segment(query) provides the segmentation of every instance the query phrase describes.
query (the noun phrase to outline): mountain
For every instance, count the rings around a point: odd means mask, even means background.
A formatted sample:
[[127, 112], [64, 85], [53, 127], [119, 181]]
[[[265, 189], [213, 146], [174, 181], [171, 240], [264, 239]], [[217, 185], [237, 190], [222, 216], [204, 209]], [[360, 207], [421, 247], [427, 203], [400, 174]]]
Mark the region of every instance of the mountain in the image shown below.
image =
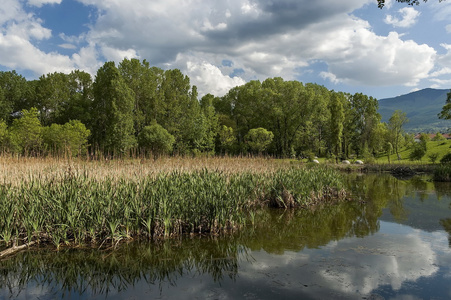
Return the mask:
[[406, 132], [447, 132], [451, 125], [451, 120], [440, 120], [437, 115], [442, 109], [446, 101], [449, 89], [437, 89], [428, 88], [396, 97], [383, 99], [379, 100], [379, 112], [382, 117], [382, 122], [387, 122], [395, 110], [400, 110], [406, 113], [409, 120], [409, 122], [403, 126]]

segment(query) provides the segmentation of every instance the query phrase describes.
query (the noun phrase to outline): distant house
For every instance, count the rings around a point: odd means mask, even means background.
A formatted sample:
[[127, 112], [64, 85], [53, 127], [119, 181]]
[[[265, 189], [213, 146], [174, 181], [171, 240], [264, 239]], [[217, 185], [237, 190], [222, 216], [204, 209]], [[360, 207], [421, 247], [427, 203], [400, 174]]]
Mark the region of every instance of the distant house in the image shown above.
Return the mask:
[[[414, 138], [416, 142], [419, 142], [420, 140], [421, 133], [419, 133], [415, 135]], [[448, 140], [451, 139], [451, 135], [449, 134], [442, 134], [443, 137]], [[428, 134], [428, 135], [430, 139], [430, 140], [435, 139], [433, 138], [437, 135], [435, 134]]]

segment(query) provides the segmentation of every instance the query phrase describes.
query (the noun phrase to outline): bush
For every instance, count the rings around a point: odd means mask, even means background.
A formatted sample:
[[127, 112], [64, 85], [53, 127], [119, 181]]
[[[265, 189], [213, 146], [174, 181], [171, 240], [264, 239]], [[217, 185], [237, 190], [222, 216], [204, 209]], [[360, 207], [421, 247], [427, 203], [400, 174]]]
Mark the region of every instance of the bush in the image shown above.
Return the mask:
[[445, 164], [438, 167], [438, 168], [434, 170], [433, 179], [434, 181], [449, 182], [451, 181], [451, 165], [449, 164]]
[[142, 131], [138, 134], [138, 140], [140, 148], [148, 152], [152, 152], [155, 157], [160, 155], [167, 154], [172, 151], [175, 140], [174, 136], [172, 135], [165, 129], [160, 125], [156, 123], [152, 124], [152, 125], [144, 127]]
[[428, 155], [429, 160], [433, 163], [435, 164], [436, 160], [437, 161], [439, 154], [437, 153], [430, 153], [432, 154]]
[[427, 150], [425, 144], [426, 143], [421, 142], [419, 143], [417, 143], [413, 144], [412, 148], [413, 148], [409, 156], [409, 159], [412, 161], [417, 160], [421, 160], [424, 155], [426, 154]]
[[63, 125], [55, 124], [43, 128], [42, 133], [42, 137], [45, 145], [50, 152], [54, 155], [59, 155], [68, 154], [75, 157], [76, 156], [86, 154], [88, 143], [88, 138], [90, 135], [90, 130], [86, 128], [84, 124], [77, 120], [71, 120]]
[[444, 155], [440, 161], [441, 164], [447, 164], [451, 163], [451, 153], [448, 153]]
[[272, 141], [274, 137], [274, 135], [272, 132], [260, 127], [261, 128], [256, 128], [252, 129], [246, 134], [245, 139], [251, 149], [252, 150], [260, 154], [261, 153], [266, 150]]
[[433, 141], [445, 141], [446, 139], [441, 133], [437, 133], [432, 140]]

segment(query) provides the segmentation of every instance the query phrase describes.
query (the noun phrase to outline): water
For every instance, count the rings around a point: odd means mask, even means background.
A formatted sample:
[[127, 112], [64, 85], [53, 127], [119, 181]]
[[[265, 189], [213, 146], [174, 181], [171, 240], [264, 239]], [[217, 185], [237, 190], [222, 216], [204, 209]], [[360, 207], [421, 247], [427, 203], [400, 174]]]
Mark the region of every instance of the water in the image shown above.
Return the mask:
[[399, 180], [388, 175], [362, 175], [350, 174], [348, 180], [357, 201], [310, 211], [262, 211], [256, 214], [254, 224], [232, 236], [211, 238], [194, 237], [157, 243], [137, 242], [121, 245], [115, 252], [92, 249], [76, 249], [59, 251], [35, 250], [21, 253], [0, 263], [0, 299], [250, 299], [451, 299], [451, 208], [451, 185], [429, 182], [427, 177]]

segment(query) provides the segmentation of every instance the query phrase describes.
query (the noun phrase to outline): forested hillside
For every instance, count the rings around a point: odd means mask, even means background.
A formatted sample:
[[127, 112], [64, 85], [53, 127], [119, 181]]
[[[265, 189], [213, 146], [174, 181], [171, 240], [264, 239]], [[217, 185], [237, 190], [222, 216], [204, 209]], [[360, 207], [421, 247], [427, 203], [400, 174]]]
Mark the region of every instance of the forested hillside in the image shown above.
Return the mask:
[[446, 120], [440, 120], [438, 116], [447, 99], [447, 93], [451, 90], [447, 89], [434, 89], [428, 88], [422, 90], [391, 98], [383, 99], [379, 100], [379, 113], [381, 114], [383, 122], [387, 122], [395, 110], [401, 110], [406, 113], [409, 121], [405, 126], [406, 131], [415, 133], [422, 132], [428, 132], [432, 133], [441, 132], [447, 132], [448, 128], [451, 127], [450, 122]]
[[95, 79], [83, 71], [75, 70], [69, 74], [55, 73], [43, 75], [37, 80], [28, 81], [14, 71], [0, 73], [0, 143], [4, 152], [28, 155], [64, 154], [79, 155], [107, 155], [122, 156], [126, 155], [195, 154], [203, 153], [216, 154], [231, 154], [264, 153], [279, 157], [311, 157], [315, 155], [344, 158], [353, 155], [372, 155], [384, 151], [386, 144], [394, 139], [389, 126], [380, 122], [377, 99], [361, 94], [351, 95], [330, 90], [316, 84], [272, 78], [262, 81], [253, 81], [232, 89], [223, 98], [208, 94], [199, 99], [196, 87], [190, 85], [190, 79], [178, 70], [164, 70], [151, 66], [145, 61], [124, 59], [117, 67], [113, 62], [106, 62], [97, 72]]

